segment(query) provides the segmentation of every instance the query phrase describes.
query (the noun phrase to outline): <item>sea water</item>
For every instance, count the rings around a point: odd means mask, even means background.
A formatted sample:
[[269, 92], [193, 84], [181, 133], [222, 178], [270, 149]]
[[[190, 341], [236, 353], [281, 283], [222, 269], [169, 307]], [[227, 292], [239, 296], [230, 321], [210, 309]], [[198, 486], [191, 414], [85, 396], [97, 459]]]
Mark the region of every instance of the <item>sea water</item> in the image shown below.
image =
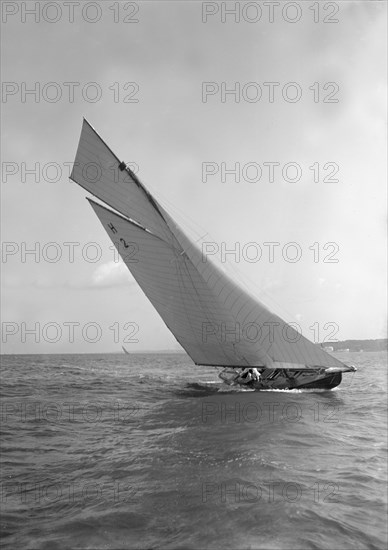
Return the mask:
[[236, 391], [220, 383], [215, 368], [195, 367], [185, 354], [26, 355], [2, 356], [2, 400], [1, 529], [3, 548], [206, 549], [382, 549], [386, 547], [387, 364], [385, 352], [351, 353], [337, 353], [344, 362], [357, 365], [357, 373], [344, 375], [342, 384], [332, 391]]

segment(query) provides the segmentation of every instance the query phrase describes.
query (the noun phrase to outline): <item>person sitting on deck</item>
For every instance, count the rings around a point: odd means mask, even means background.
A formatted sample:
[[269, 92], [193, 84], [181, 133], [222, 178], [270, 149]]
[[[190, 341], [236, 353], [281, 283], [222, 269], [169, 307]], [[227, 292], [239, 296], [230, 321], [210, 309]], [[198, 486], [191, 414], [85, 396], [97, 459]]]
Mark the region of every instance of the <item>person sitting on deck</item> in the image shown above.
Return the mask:
[[253, 380], [255, 381], [259, 381], [260, 379], [261, 374], [258, 370], [257, 368], [251, 368], [251, 375]]
[[248, 384], [252, 379], [252, 377], [250, 371], [251, 370], [250, 368], [246, 368], [237, 374], [235, 380], [242, 384]]
[[245, 368], [241, 373], [237, 375], [236, 380], [238, 379], [239, 383], [245, 384], [249, 384], [250, 382], [259, 381], [260, 377], [260, 375], [259, 371], [255, 368]]

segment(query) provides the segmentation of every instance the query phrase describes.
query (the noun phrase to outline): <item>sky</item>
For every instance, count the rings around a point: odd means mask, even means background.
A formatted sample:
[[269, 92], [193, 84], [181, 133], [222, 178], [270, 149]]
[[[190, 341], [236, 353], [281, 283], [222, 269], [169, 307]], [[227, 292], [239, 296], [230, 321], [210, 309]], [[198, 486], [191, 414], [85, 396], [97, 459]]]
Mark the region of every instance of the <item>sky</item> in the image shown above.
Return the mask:
[[304, 335], [312, 340], [386, 338], [386, 3], [382, 1], [313, 3], [308, 1], [271, 3], [257, 2], [104, 2], [2, 2], [2, 266], [2, 353], [91, 353], [120, 351], [122, 344], [130, 351], [181, 349], [122, 262], [116, 258], [109, 239], [86, 199], [87, 193], [68, 178], [85, 116], [118, 156], [130, 164], [141, 180], [194, 240], [209, 251], [217, 251], [217, 259], [230, 274], [288, 322], [298, 322]]

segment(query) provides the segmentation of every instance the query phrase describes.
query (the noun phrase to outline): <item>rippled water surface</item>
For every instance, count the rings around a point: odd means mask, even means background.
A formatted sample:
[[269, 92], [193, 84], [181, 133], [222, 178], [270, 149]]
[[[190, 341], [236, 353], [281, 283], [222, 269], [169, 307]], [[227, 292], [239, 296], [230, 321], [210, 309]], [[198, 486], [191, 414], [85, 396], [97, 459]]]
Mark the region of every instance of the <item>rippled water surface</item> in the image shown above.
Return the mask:
[[22, 548], [235, 549], [382, 549], [387, 545], [386, 518], [387, 385], [386, 353], [337, 353], [337, 357], [358, 367], [357, 373], [344, 376], [341, 386], [332, 391], [232, 391], [218, 383], [215, 369], [194, 367], [186, 355], [82, 355], [2, 356], [2, 471], [1, 530], [3, 547]]

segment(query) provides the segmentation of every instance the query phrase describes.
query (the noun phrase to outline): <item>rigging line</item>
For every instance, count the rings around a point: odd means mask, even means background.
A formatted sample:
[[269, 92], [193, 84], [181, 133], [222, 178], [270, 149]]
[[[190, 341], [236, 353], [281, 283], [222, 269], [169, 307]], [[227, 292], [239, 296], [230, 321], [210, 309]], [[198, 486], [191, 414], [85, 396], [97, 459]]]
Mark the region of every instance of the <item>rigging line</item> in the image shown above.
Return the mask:
[[130, 177], [140, 190], [141, 189], [150, 203], [154, 208], [160, 216], [165, 223], [164, 217], [160, 211], [157, 201], [155, 200], [153, 196], [148, 190], [141, 182], [134, 172], [129, 168], [123, 160], [118, 167], [121, 171], [125, 171]]
[[197, 243], [200, 240], [206, 236], [206, 233], [205, 235], [196, 240], [197, 241], [192, 242], [190, 238], [187, 238], [190, 244], [190, 246], [181, 252], [180, 255], [186, 254], [187, 256], [187, 252], [190, 248], [194, 248], [194, 247]]
[[[244, 273], [240, 270], [231, 262], [227, 260], [222, 262], [219, 250], [214, 256], [214, 258], [207, 258], [207, 260], [210, 264], [219, 269], [222, 273], [230, 278], [232, 282], [238, 286], [242, 283], [249, 295], [254, 299], [262, 303], [271, 313], [273, 309], [280, 312], [278, 315], [282, 317], [284, 316], [292, 322], [295, 322], [295, 316], [278, 303], [271, 294], [267, 293], [263, 288], [258, 289], [258, 285]], [[207, 233], [195, 241], [195, 244], [206, 236], [211, 234]], [[268, 300], [263, 299], [259, 294], [263, 294]], [[191, 242], [193, 249], [194, 247], [190, 238], [187, 239]], [[246, 282], [248, 281], [252, 284], [250, 285]]]
[[[219, 251], [214, 255], [215, 263], [223, 272], [226, 269], [233, 281], [237, 284], [237, 281], [242, 282], [248, 292], [253, 297], [260, 301], [259, 295], [263, 294], [267, 298], [267, 302], [261, 298], [264, 302], [264, 304], [271, 312], [274, 305], [276, 310], [280, 311], [282, 316], [284, 315], [291, 320], [288, 322], [295, 322], [295, 315], [293, 314], [276, 301], [274, 297], [270, 294], [262, 287], [259, 289], [257, 284], [253, 280], [240, 270], [231, 262], [227, 260], [223, 262], [220, 256], [220, 252]], [[182, 210], [180, 209], [170, 201], [164, 197], [164, 201], [170, 206], [170, 209], [178, 211], [185, 222], [189, 220], [193, 223], [192, 230], [194, 232], [198, 235], [198, 228], [206, 230], [196, 222]], [[216, 242], [210, 233], [206, 232], [202, 237], [197, 238], [195, 244], [208, 235], [215, 242]], [[246, 282], [248, 281], [252, 284], [250, 285]]]
[[167, 211], [171, 210], [176, 212], [172, 212], [178, 214], [181, 219], [191, 230], [197, 236], [202, 232], [206, 231], [206, 228], [202, 226], [196, 221], [192, 218], [182, 209], [172, 202], [165, 196], [160, 194], [159, 191], [154, 191], [153, 187], [149, 185], [148, 187], [152, 190], [152, 192], [157, 198], [158, 202], [164, 207], [164, 203], [170, 208], [166, 208]]
[[[155, 204], [155, 200], [151, 193], [147, 190], [149, 189], [153, 190], [152, 186], [147, 185], [147, 187], [143, 184], [134, 172], [127, 166], [125, 162], [121, 161], [118, 157], [88, 120], [84, 116], [83, 121], [89, 126], [92, 131], [104, 145], [117, 161], [119, 165], [119, 169], [122, 171], [125, 170], [137, 186], [142, 189], [149, 201], [154, 207], [162, 218], [165, 221], [163, 216], [160, 211], [157, 204], [158, 199]], [[193, 228], [194, 232], [198, 234], [198, 228], [201, 228], [201, 232], [205, 230], [205, 228], [199, 226], [199, 224], [190, 218], [181, 210], [181, 217], [184, 219], [190, 219], [193, 224]], [[170, 204], [175, 210], [179, 212], [180, 208], [179, 210], [172, 202], [165, 198], [163, 199]], [[77, 182], [76, 183], [90, 192], [90, 191]], [[157, 197], [159, 193], [155, 192], [155, 197]], [[194, 225], [198, 226], [194, 229]]]
[[[133, 182], [143, 191], [150, 203], [155, 209], [161, 217], [166, 224], [166, 222], [155, 201], [154, 197], [142, 183], [135, 173], [127, 166], [125, 162], [119, 160], [117, 156], [89, 122], [85, 119], [84, 119], [87, 124], [117, 160], [119, 164], [119, 169], [127, 172]], [[234, 274], [238, 276], [239, 281], [243, 283], [249, 293], [259, 299], [256, 291], [254, 292], [251, 290], [246, 282], [248, 280], [253, 284], [256, 290], [257, 285], [249, 278], [245, 275], [232, 264], [228, 261], [223, 263], [225, 263], [230, 273], [233, 268]], [[198, 236], [198, 228], [205, 229], [165, 197], [164, 199], [172, 208], [179, 212], [184, 221], [190, 220], [192, 224], [191, 228]], [[281, 310], [285, 312], [290, 318], [294, 319], [294, 316], [283, 307], [269, 294], [265, 290], [261, 288], [260, 291], [263, 294]], [[199, 237], [195, 242], [196, 243], [209, 234], [208, 231], [203, 237]], [[152, 185], [148, 187], [152, 190]], [[93, 194], [88, 188], [87, 190]], [[77, 182], [82, 187], [86, 188]], [[183, 250], [181, 254], [185, 253]]]
[[[188, 249], [193, 248], [198, 241], [206, 236], [206, 233], [205, 235], [201, 237], [194, 242], [192, 242], [190, 238], [185, 235], [185, 236], [190, 243], [190, 247], [185, 249], [182, 249], [182, 252], [180, 252], [179, 256], [181, 256], [184, 254], [188, 255], [187, 254], [187, 250], [190, 250]], [[178, 259], [176, 258], [172, 258], [174, 259], [170, 260], [170, 263], [174, 262]], [[174, 237], [176, 237], [175, 236], [170, 229], [171, 232]], [[182, 248], [181, 244], [180, 247]], [[178, 242], [180, 245], [179, 241]]]
[[[231, 262], [227, 260], [223, 262], [220, 257], [220, 253], [218, 250], [214, 257], [218, 262], [218, 266], [222, 271], [226, 270], [237, 285], [237, 280], [243, 284], [250, 295], [260, 301], [263, 301], [265, 306], [271, 311], [275, 305], [275, 311], [277, 310], [281, 312], [281, 316], [285, 315], [290, 321], [287, 322], [295, 322], [295, 315], [282, 306], [275, 298], [262, 287], [259, 289], [257, 284], [253, 280], [240, 270]], [[171, 209], [179, 212], [184, 221], [190, 220], [193, 224], [191, 228], [194, 233], [199, 233], [198, 229], [205, 231], [205, 229], [196, 222], [181, 209], [179, 208], [166, 198], [164, 196], [164, 201], [169, 205]], [[208, 231], [201, 237], [197, 238], [195, 244], [208, 235], [215, 243], [214, 239]], [[267, 303], [263, 298], [259, 299], [260, 295], [264, 295], [267, 299]], [[249, 281], [253, 287], [253, 288], [246, 282]], [[225, 265], [219, 266], [220, 263]]]
[[[164, 202], [168, 203], [169, 209], [166, 207], [167, 213], [171, 215], [170, 211], [174, 210], [180, 213], [180, 216], [184, 222], [183, 225], [185, 225], [184, 230], [178, 226], [185, 235], [187, 239], [191, 242], [193, 248], [193, 241], [194, 241], [194, 245], [196, 244], [207, 236], [211, 239], [211, 242], [217, 242], [211, 234], [202, 226], [196, 222], [190, 217], [181, 209], [180, 209], [170, 201], [164, 198]], [[232, 267], [231, 266], [230, 262], [222, 262], [220, 251], [217, 251], [214, 255], [218, 262], [214, 262], [223, 273], [225, 269], [221, 264], [225, 263], [228, 268]], [[195, 234], [195, 236], [190, 235], [185, 234], [189, 228], [191, 232]], [[201, 236], [197, 236], [205, 231], [207, 232]], [[192, 224], [187, 223], [187, 220], [191, 220]], [[209, 264], [213, 263], [211, 259], [209, 259]], [[162, 201], [160, 201], [163, 207]], [[239, 273], [239, 278], [241, 275]], [[194, 239], [196, 237], [195, 242]]]

